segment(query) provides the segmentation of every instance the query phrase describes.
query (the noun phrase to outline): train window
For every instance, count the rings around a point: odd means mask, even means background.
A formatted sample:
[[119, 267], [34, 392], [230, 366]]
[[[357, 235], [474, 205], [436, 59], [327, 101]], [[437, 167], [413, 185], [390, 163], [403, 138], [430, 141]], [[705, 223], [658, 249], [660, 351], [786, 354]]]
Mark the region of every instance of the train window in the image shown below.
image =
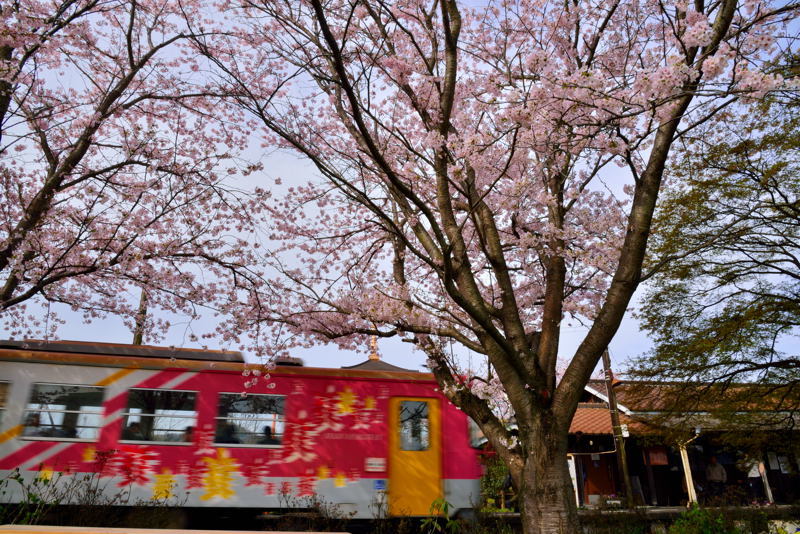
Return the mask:
[[487, 441], [487, 440], [483, 432], [478, 425], [474, 420], [468, 417], [467, 419], [468, 427], [468, 431], [470, 443], [470, 446], [474, 448], [482, 448]]
[[3, 415], [5, 411], [6, 406], [9, 387], [9, 383], [5, 382], [0, 382], [0, 425], [2, 425]]
[[186, 442], [191, 441], [191, 432], [195, 425], [196, 415], [195, 407], [197, 393], [188, 391], [142, 389], [130, 389], [128, 393], [127, 409], [124, 413], [124, 426], [121, 439], [127, 441]]
[[104, 387], [90, 386], [36, 383], [33, 387], [24, 417], [23, 437], [45, 437], [51, 439], [65, 439], [96, 440], [101, 427], [103, 411], [102, 403], [104, 391]]
[[219, 398], [219, 403], [215, 439], [215, 443], [255, 445], [280, 445], [284, 431], [284, 411], [285, 397], [272, 395], [250, 394], [243, 396], [239, 393], [220, 393]]
[[406, 451], [420, 451], [429, 449], [429, 438], [430, 432], [428, 410], [428, 403], [423, 401], [400, 401], [400, 449]]

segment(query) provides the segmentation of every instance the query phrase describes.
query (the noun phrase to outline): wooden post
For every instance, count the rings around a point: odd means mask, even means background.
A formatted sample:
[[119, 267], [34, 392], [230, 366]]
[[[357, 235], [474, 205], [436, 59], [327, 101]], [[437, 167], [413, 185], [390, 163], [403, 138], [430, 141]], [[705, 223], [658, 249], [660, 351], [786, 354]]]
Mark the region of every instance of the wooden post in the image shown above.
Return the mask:
[[569, 469], [572, 481], [575, 498], [576, 506], [580, 507], [582, 504], [580, 501], [580, 495], [578, 487], [578, 473], [577, 462], [578, 460], [576, 456], [572, 454], [567, 455]]
[[653, 507], [658, 505], [658, 499], [657, 488], [655, 482], [654, 474], [650, 460], [649, 455], [647, 450], [642, 449], [642, 453], [648, 482], [648, 486], [650, 494], [650, 503]]
[[688, 457], [688, 453], [686, 447], [687, 444], [695, 438], [691, 440], [679, 443], [679, 450], [682, 463], [689, 501], [687, 505], [697, 504], [698, 501], [694, 486], [690, 463]]
[[762, 481], [767, 499], [770, 504], [774, 504], [774, 500], [770, 485], [768, 480], [766, 467], [763, 461], [759, 461], [758, 468]]
[[575, 456], [576, 477], [577, 481], [578, 505], [580, 507], [586, 505], [585, 498], [584, 472], [583, 467], [582, 456]]
[[623, 490], [625, 497], [626, 507], [630, 509], [634, 507], [632, 490], [627, 461], [624, 438], [621, 427], [615, 393], [613, 390], [613, 376], [610, 365], [610, 357], [607, 350], [602, 354], [608, 401], [613, 433], [617, 454], [617, 464], [620, 480], [623, 486]]

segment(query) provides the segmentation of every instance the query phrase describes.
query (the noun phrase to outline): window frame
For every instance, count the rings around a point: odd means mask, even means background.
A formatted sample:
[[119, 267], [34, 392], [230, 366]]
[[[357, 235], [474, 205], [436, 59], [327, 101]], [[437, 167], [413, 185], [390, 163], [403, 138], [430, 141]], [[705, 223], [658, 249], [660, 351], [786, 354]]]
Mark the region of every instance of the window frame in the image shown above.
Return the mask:
[[12, 384], [9, 380], [0, 380], [0, 390], [5, 386], [5, 390], [1, 396], [0, 394], [0, 398], [3, 402], [0, 405], [0, 429], [3, 425], [3, 420], [6, 413]]
[[[34, 441], [54, 441], [77, 442], [87, 442], [91, 443], [98, 442], [103, 428], [104, 428], [106, 393], [107, 389], [105, 386], [101, 386], [90, 384], [85, 384], [65, 383], [48, 381], [46, 382], [31, 382], [27, 401], [23, 408], [21, 425], [22, 429], [19, 439]], [[58, 436], [25, 435], [25, 430], [28, 428], [27, 421], [31, 413], [37, 413], [40, 419], [43, 413], [79, 414], [88, 414], [99, 416], [99, 424], [95, 427], [86, 427], [97, 429], [97, 435], [93, 438], [89, 438]], [[37, 386], [57, 386], [81, 388], [88, 388], [100, 390], [101, 394], [101, 399], [98, 407], [98, 411], [84, 412], [80, 410], [60, 410], [42, 409], [34, 410], [27, 407], [33, 403], [31, 399]], [[63, 421], [61, 425], [63, 428]]]
[[150, 418], [160, 417], [174, 419], [185, 419], [188, 417], [171, 415], [131, 413], [129, 404], [130, 400], [130, 393], [133, 391], [158, 391], [174, 393], [194, 393], [193, 416], [192, 426], [197, 433], [197, 428], [199, 416], [198, 404], [200, 395], [200, 391], [196, 390], [173, 389], [167, 388], [150, 388], [132, 387], [127, 389], [126, 394], [126, 404], [120, 414], [122, 423], [119, 433], [118, 443], [127, 444], [140, 444], [144, 445], [149, 444], [179, 446], [188, 446], [192, 444], [192, 441], [135, 440], [122, 438], [128, 423], [128, 417], [133, 416], [138, 417], [140, 420], [145, 417]]
[[[398, 450], [405, 452], [423, 452], [432, 450], [431, 435], [432, 426], [431, 419], [431, 407], [428, 400], [412, 399], [403, 399], [398, 402], [399, 411], [397, 415], [398, 419], [397, 433], [398, 437]], [[424, 413], [423, 417], [424, 425], [419, 428], [419, 435], [414, 437], [413, 430], [413, 422], [411, 418], [404, 421], [402, 417], [405, 405], [412, 404], [424, 405]], [[405, 423], [411, 423], [408, 439], [413, 440], [418, 439], [422, 448], [408, 448], [404, 434]]]
[[[254, 448], [276, 449], [284, 446], [283, 436], [285, 435], [286, 419], [286, 405], [287, 395], [262, 393], [247, 393], [246, 398], [257, 396], [260, 397], [274, 397], [283, 399], [283, 413], [277, 414], [268, 414], [271, 415], [279, 415], [277, 422], [283, 424], [284, 431], [280, 435], [280, 439], [278, 444], [242, 443], [224, 443], [216, 441], [217, 433], [217, 429], [220, 421], [227, 421], [229, 416], [220, 416], [220, 399], [222, 395], [232, 395], [241, 396], [241, 391], [237, 392], [219, 391], [217, 394], [216, 411], [214, 419], [214, 435], [212, 443], [215, 447]], [[245, 420], [241, 418], [234, 418], [234, 420]]]

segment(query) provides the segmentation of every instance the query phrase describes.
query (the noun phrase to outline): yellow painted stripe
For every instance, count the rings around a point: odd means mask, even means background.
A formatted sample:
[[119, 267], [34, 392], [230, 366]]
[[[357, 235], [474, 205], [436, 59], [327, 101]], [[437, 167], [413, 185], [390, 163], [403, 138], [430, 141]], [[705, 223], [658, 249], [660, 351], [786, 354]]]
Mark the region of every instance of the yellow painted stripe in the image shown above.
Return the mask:
[[13, 427], [6, 431], [0, 434], [0, 443], [2, 443], [17, 436], [21, 434], [23, 430], [23, 425], [18, 425]]
[[94, 386], [106, 386], [123, 378], [136, 370], [138, 368], [124, 368], [95, 383]]

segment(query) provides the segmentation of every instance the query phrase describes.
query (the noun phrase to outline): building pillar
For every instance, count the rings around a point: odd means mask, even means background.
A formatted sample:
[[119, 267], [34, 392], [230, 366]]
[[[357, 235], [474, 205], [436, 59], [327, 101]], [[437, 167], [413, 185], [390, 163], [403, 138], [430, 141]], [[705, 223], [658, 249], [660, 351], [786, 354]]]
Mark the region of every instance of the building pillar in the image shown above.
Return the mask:
[[576, 506], [580, 507], [583, 506], [580, 495], [578, 484], [579, 479], [578, 474], [577, 464], [578, 460], [575, 455], [569, 454], [567, 456], [568, 466], [573, 485], [573, 487], [575, 498]]
[[759, 461], [758, 468], [764, 488], [766, 497], [767, 497], [769, 503], [773, 505], [774, 500], [770, 485], [768, 480], [766, 467], [763, 461]]
[[686, 447], [686, 443], [679, 443], [679, 450], [682, 463], [689, 501], [688, 505], [697, 504], [698, 501], [693, 480], [688, 454]]
[[658, 506], [658, 496], [656, 483], [647, 448], [642, 448], [642, 452], [643, 458], [650, 496], [650, 505], [654, 506]]
[[634, 507], [632, 487], [628, 467], [624, 436], [620, 420], [618, 407], [614, 390], [613, 389], [613, 375], [610, 366], [610, 358], [607, 348], [602, 355], [609, 410], [612, 424], [612, 431], [615, 445], [619, 483], [624, 494], [626, 507], [630, 509]]

